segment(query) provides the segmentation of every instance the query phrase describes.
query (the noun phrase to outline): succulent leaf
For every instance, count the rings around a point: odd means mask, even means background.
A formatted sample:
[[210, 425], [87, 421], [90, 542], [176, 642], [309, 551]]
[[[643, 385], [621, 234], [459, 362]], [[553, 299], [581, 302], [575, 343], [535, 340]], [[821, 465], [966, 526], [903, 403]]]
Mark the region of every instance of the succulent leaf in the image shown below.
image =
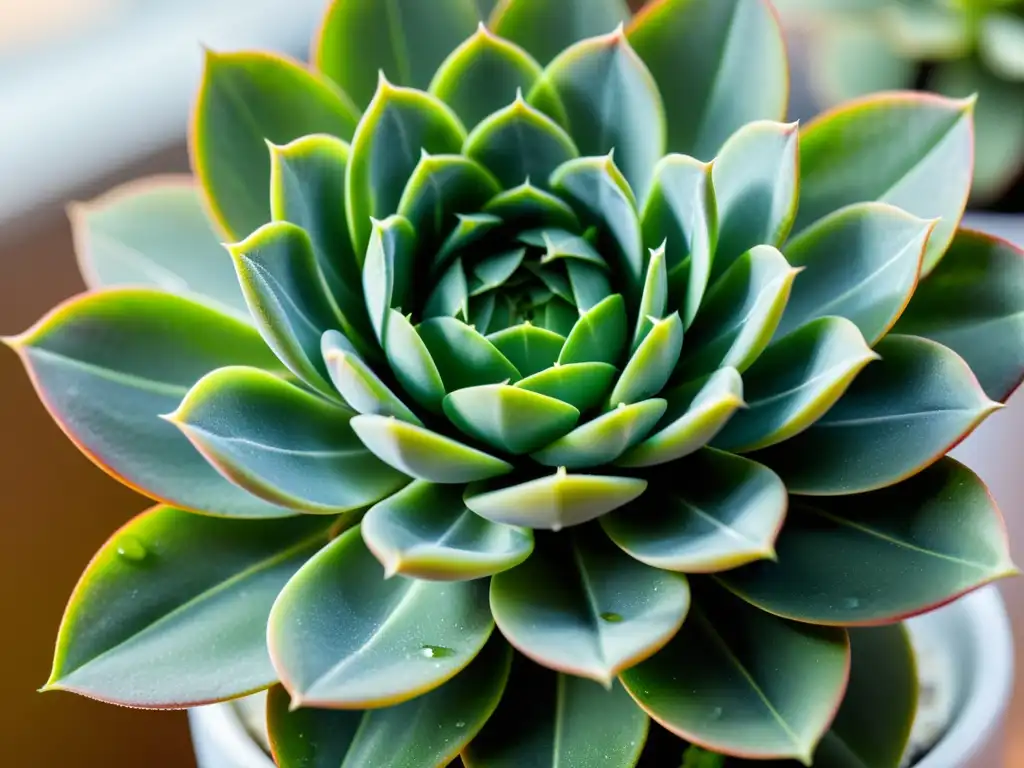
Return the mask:
[[512, 363], [522, 376], [531, 376], [550, 367], [557, 361], [566, 342], [565, 338], [556, 333], [530, 324], [524, 323], [495, 332], [486, 338]]
[[670, 378], [683, 344], [683, 324], [677, 312], [664, 319], [652, 321], [652, 327], [628, 361], [609, 398], [610, 406], [615, 407], [621, 404], [629, 404], [644, 400], [660, 392]]
[[500, 217], [506, 224], [526, 229], [542, 227], [560, 228], [574, 230], [580, 229], [580, 222], [575, 212], [565, 201], [534, 185], [529, 179], [524, 183], [499, 195], [490, 201], [484, 208], [485, 213]]
[[444, 410], [450, 421], [465, 434], [497, 450], [515, 455], [529, 453], [568, 433], [579, 420], [580, 412], [572, 406], [549, 396], [505, 384], [491, 384], [455, 390], [447, 395], [443, 403]]
[[578, 469], [611, 463], [649, 434], [666, 410], [667, 403], [657, 397], [628, 405], [624, 404], [587, 422], [532, 454], [533, 459], [543, 465]]
[[488, 384], [497, 384], [507, 381], [517, 382], [521, 377], [519, 371], [493, 343], [471, 327], [456, 319], [448, 317], [439, 317], [424, 321], [417, 330], [437, 367], [447, 392]]
[[407, 306], [411, 287], [417, 237], [417, 231], [409, 220], [401, 215], [392, 215], [382, 221], [374, 221], [362, 273], [362, 284], [365, 303], [372, 326], [379, 342], [384, 343], [386, 326], [392, 307], [400, 308]]
[[407, 316], [391, 308], [387, 314], [384, 349], [389, 365], [399, 383], [415, 402], [424, 408], [435, 413], [440, 413], [445, 390], [440, 374], [428, 348]]
[[606, 363], [596, 362], [558, 364], [515, 382], [514, 386], [554, 398], [573, 406], [582, 413], [590, 410], [602, 402], [612, 386], [613, 381], [618, 372], [614, 367]]
[[657, 319], [668, 314], [668, 275], [664, 243], [661, 247], [651, 251], [647, 266], [646, 276], [640, 300], [638, 313], [631, 350], [633, 354], [651, 329]]
[[543, 0], [500, 0], [494, 9], [490, 22], [491, 28], [500, 36], [517, 43], [532, 54], [542, 64], [546, 64], [576, 42], [609, 32], [630, 18], [630, 12], [624, 0], [565, 0], [553, 6]]
[[557, 359], [560, 365], [593, 362], [614, 364], [619, 362], [626, 347], [627, 321], [625, 303], [621, 294], [613, 294], [582, 314], [566, 339]]

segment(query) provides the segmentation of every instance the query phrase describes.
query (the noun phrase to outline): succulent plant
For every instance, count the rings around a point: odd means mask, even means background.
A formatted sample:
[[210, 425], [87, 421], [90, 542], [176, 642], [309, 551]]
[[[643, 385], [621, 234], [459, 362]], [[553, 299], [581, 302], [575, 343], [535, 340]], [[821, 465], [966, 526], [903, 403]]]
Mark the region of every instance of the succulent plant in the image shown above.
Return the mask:
[[673, 765], [697, 762], [768, 758], [842, 767], [853, 753], [875, 768], [897, 765], [916, 707], [914, 661], [902, 621], [1012, 572], [999, 512], [977, 476], [945, 454], [1014, 391], [1024, 370], [1024, 258], [1013, 246], [958, 227], [971, 182], [973, 103], [899, 92], [847, 106], [803, 128], [781, 122], [787, 107], [786, 51], [771, 7], [760, 0], [660, 0], [632, 19], [621, 0], [503, 0], [484, 26], [473, 0], [336, 0], [317, 36], [313, 70], [268, 53], [209, 54], [190, 139], [196, 179], [148, 179], [71, 210], [87, 291], [8, 342], [21, 355], [44, 404], [78, 447], [107, 472], [160, 503], [117, 532], [90, 563], [67, 608], [48, 686], [134, 707], [185, 708], [268, 690], [268, 733], [280, 766], [594, 766]]
[[802, 31], [808, 59], [807, 74], [817, 98], [829, 105], [880, 90], [917, 87], [958, 99], [976, 94], [977, 153], [972, 194], [978, 203], [993, 202], [1015, 182], [1024, 182], [1024, 0], [776, 0], [788, 24]]

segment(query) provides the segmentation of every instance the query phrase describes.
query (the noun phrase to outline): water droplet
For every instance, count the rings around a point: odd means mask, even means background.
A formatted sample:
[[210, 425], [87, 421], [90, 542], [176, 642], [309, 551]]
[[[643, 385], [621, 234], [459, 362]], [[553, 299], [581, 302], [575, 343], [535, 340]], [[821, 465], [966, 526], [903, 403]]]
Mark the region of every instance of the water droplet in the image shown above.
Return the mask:
[[137, 539], [131, 536], [123, 536], [118, 540], [116, 550], [119, 557], [131, 562], [140, 562], [145, 559], [147, 555], [147, 551], [144, 545]]
[[851, 609], [855, 609], [859, 608], [860, 604], [860, 599], [856, 597], [849, 597], [844, 600], [844, 604], [846, 608]]
[[710, 717], [712, 720], [716, 720], [720, 719], [723, 713], [722, 707], [714, 707], [710, 713]]
[[455, 723], [455, 727], [460, 729], [465, 727], [465, 722], [463, 721], [459, 721]]
[[602, 620], [611, 623], [617, 623], [622, 622], [623, 618], [620, 614], [613, 612], [604, 612], [600, 615]]
[[454, 655], [454, 650], [448, 647], [433, 645], [423, 645], [420, 651], [421, 655], [426, 658], [433, 659], [448, 657]]

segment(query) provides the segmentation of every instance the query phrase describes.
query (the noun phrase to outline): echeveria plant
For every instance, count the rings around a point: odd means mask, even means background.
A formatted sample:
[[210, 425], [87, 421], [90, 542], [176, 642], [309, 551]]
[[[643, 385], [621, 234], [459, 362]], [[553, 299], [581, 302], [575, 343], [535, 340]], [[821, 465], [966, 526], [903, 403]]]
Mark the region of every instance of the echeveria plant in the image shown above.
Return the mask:
[[1024, 182], [1024, 0], [777, 0], [788, 24], [806, 31], [807, 73], [819, 99], [832, 104], [879, 90], [918, 87], [956, 98], [979, 94], [975, 117], [977, 129], [977, 152], [972, 193], [979, 202], [991, 202], [1015, 182]]
[[21, 355], [44, 403], [77, 446], [109, 473], [160, 503], [122, 528], [97, 554], [74, 593], [60, 631], [50, 688], [137, 707], [189, 707], [270, 689], [267, 728], [279, 766], [435, 768], [460, 759], [468, 768], [677, 766], [688, 763], [753, 758], [794, 759], [821, 767], [897, 765], [916, 707], [914, 662], [901, 621], [1012, 572], [999, 513], [978, 477], [944, 454], [1012, 393], [1024, 372], [1024, 258], [1010, 245], [958, 227], [972, 177], [972, 103], [899, 92], [845, 106], [805, 127], [781, 123], [788, 102], [786, 53], [771, 6], [761, 0], [660, 0], [632, 19], [622, 0], [504, 0], [482, 26], [474, 0], [336, 0], [316, 39], [313, 70], [268, 53], [209, 53], [190, 138], [196, 180], [147, 180], [72, 211], [88, 293], [70, 300], [9, 344]]

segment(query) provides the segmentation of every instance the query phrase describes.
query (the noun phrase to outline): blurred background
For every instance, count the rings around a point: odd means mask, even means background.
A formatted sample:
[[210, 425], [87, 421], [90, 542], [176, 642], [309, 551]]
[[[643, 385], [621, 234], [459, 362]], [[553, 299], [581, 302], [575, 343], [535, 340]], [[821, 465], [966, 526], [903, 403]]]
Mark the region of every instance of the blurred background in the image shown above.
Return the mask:
[[[0, 335], [21, 332], [57, 302], [84, 289], [76, 268], [64, 206], [70, 200], [85, 200], [115, 184], [148, 173], [188, 171], [188, 158], [183, 144], [191, 99], [199, 80], [202, 43], [214, 49], [267, 48], [303, 57], [326, 0], [0, 0]], [[194, 766], [184, 713], [143, 712], [116, 708], [63, 693], [36, 694], [49, 672], [53, 642], [65, 601], [90, 556], [114, 529], [149, 504], [117, 484], [80, 455], [45, 413], [14, 355], [0, 348], [0, 617], [4, 684], [0, 704], [0, 765], [24, 767], [187, 768]], [[1024, 482], [1019, 449], [1024, 422], [1024, 399], [1018, 395], [1007, 410], [985, 424], [959, 452], [989, 482], [1007, 517], [1018, 563], [1024, 563]], [[1001, 211], [998, 217], [974, 221], [1024, 243], [1024, 206], [1004, 198], [972, 203], [977, 212]], [[1019, 673], [1011, 729], [1007, 768], [1024, 768], [1024, 676]], [[1002, 585], [1015, 622], [1019, 648], [1024, 649], [1024, 578]], [[811, 99], [796, 107], [806, 113], [819, 108]], [[1019, 187], [1020, 174], [1005, 189]]]

